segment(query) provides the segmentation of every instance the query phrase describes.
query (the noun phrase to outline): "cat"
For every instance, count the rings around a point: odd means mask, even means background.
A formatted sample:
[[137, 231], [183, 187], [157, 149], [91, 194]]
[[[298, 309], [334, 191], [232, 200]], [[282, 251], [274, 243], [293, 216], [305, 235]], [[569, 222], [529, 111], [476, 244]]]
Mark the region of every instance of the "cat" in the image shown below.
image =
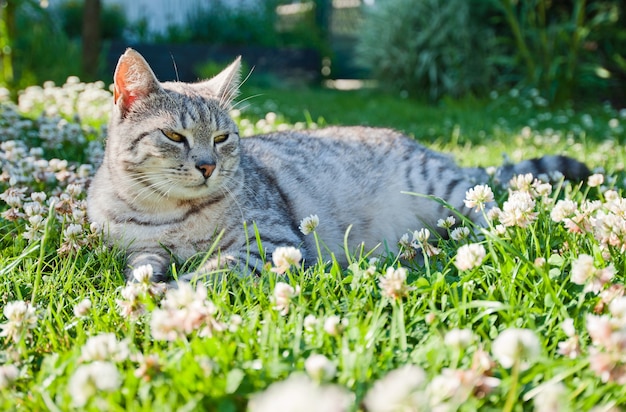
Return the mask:
[[[431, 198], [403, 193], [412, 192], [438, 197], [472, 219], [480, 220], [482, 215], [469, 211], [463, 202], [467, 190], [489, 178], [483, 168], [459, 168], [449, 157], [425, 148], [412, 139], [394, 130], [368, 127], [332, 127], [316, 130], [279, 132], [241, 139], [235, 122], [229, 117], [229, 109], [238, 92], [240, 79], [240, 58], [212, 79], [196, 83], [159, 82], [145, 59], [136, 51], [129, 49], [120, 57], [114, 75], [114, 100], [103, 161], [88, 190], [88, 217], [101, 225], [110, 244], [120, 246], [127, 251], [127, 277], [140, 265], [152, 265], [154, 282], [169, 280], [173, 258], [185, 261], [194, 256], [206, 254], [214, 245], [213, 254], [196, 270], [182, 275], [177, 279], [186, 281], [226, 268], [241, 273], [259, 273], [273, 250], [281, 246], [294, 246], [301, 250], [305, 265], [317, 262], [318, 250], [313, 236], [305, 236], [299, 227], [300, 220], [311, 215], [318, 215], [319, 223], [316, 232], [328, 252], [323, 258], [334, 256], [345, 265], [344, 238], [349, 227], [348, 246], [352, 250], [363, 244], [366, 251], [384, 243], [391, 253], [397, 251], [397, 242], [405, 232], [425, 227], [434, 227], [437, 221], [450, 215], [450, 211]], [[589, 174], [587, 167], [576, 160], [560, 156], [545, 157], [499, 168], [497, 173], [504, 179], [518, 173], [540, 173], [559, 170], [579, 179]]]

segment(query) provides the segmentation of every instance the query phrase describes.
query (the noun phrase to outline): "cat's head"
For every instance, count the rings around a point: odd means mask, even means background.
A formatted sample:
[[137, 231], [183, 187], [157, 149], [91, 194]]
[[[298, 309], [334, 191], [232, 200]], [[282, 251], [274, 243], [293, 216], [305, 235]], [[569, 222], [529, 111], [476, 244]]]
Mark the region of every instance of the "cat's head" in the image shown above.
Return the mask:
[[238, 128], [228, 114], [232, 101], [238, 92], [240, 64], [239, 58], [212, 79], [196, 83], [168, 82], [159, 82], [145, 59], [136, 51], [129, 49], [120, 57], [114, 76], [114, 103], [109, 128], [105, 164], [122, 171], [130, 189], [136, 191], [136, 201], [156, 201], [160, 199], [189, 200], [213, 196], [224, 192], [224, 187], [233, 176], [239, 165], [239, 141]]

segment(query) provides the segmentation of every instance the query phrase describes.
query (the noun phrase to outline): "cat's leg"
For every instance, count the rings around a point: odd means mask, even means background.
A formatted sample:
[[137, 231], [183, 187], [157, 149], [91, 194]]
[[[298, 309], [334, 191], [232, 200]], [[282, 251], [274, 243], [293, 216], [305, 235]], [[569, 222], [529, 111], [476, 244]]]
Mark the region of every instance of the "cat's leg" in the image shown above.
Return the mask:
[[229, 274], [233, 274], [239, 277], [243, 277], [260, 274], [264, 264], [261, 259], [250, 255], [247, 251], [242, 251], [238, 252], [230, 252], [218, 253], [218, 255], [207, 259], [198, 266], [194, 271], [185, 273], [178, 276], [170, 283], [173, 285], [178, 282], [215, 282], [220, 280], [225, 276]]
[[133, 273], [134, 269], [141, 267], [139, 266], [150, 265], [152, 268], [152, 282], [164, 282], [168, 280], [168, 272], [171, 258], [164, 249], [163, 251], [131, 251], [127, 257], [127, 268], [125, 273], [127, 281], [131, 282], [135, 281]]

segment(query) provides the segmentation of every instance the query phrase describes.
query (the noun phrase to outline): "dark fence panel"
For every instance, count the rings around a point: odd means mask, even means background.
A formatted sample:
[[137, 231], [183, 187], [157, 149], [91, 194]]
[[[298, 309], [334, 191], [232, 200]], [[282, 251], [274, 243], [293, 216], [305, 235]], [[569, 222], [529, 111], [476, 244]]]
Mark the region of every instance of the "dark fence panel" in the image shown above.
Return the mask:
[[187, 44], [174, 44], [170, 45], [156, 44], [133, 44], [122, 42], [114, 42], [108, 46], [106, 58], [106, 71], [112, 74], [118, 59], [127, 47], [132, 47], [144, 56], [151, 66], [160, 81], [178, 80], [187, 82], [199, 80], [196, 70], [198, 66], [209, 62], [213, 62], [226, 65], [232, 61], [238, 56], [242, 56], [245, 63], [256, 72], [263, 73], [270, 73], [282, 79], [289, 79], [307, 82], [319, 82], [321, 70], [321, 57], [317, 51], [305, 49], [280, 49], [257, 47], [237, 47]]

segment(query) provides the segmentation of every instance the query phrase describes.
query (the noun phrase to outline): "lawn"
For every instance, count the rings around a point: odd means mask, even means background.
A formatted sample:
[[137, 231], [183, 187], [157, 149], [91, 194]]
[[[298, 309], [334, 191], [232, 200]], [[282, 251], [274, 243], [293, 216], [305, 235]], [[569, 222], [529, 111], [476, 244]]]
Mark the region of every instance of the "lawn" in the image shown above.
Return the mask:
[[509, 190], [492, 187], [500, 209], [480, 211], [483, 186], [468, 196], [481, 213], [486, 213], [490, 226], [451, 231], [451, 239], [424, 245], [424, 233], [408, 233], [403, 253], [423, 255], [424, 262], [402, 266], [396, 256], [380, 256], [367, 250], [350, 257], [350, 266], [341, 268], [335, 261], [303, 271], [297, 263], [278, 275], [270, 262], [260, 278], [224, 277], [208, 285], [168, 290], [148, 282], [146, 268], [136, 268], [137, 282], [125, 285], [122, 252], [104, 245], [85, 215], [85, 190], [101, 156], [110, 96], [103, 84], [82, 84], [76, 78], [61, 87], [32, 88], [21, 94], [19, 106], [6, 101], [0, 106], [0, 406], [5, 410], [422, 411], [510, 410], [616, 410], [626, 404], [626, 297], [623, 298], [626, 248], [626, 200], [622, 198], [626, 114], [604, 105], [558, 109], [546, 108], [545, 101], [533, 91], [493, 93], [489, 100], [445, 101], [435, 106], [370, 91], [268, 90], [246, 85], [234, 114], [243, 135], [286, 128], [322, 127], [324, 124], [366, 124], [399, 128], [429, 146], [453, 154], [462, 165], [498, 165], [505, 154], [513, 161], [546, 153], [566, 153], [588, 163], [597, 173], [584, 185], [560, 181], [548, 184], [523, 177], [515, 180]]

